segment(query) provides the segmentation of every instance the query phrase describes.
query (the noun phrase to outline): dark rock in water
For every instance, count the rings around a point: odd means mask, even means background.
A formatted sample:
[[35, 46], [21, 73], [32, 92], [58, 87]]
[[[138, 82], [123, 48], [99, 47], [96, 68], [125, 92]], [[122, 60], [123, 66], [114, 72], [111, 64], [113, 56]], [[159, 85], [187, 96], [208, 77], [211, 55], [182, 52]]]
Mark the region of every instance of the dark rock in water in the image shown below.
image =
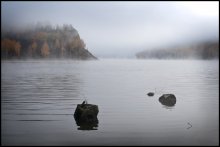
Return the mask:
[[176, 103], [176, 98], [174, 94], [163, 94], [159, 99], [159, 100], [163, 105], [170, 106], [174, 106]]
[[146, 95], [150, 96], [154, 96], [154, 93], [152, 92], [150, 92]]
[[80, 126], [79, 130], [93, 130], [95, 129], [93, 128], [98, 126], [98, 120], [97, 116], [99, 111], [98, 108], [98, 106], [96, 105], [91, 104], [87, 104], [83, 103], [84, 104], [78, 104], [74, 114], [74, 117], [77, 125]]

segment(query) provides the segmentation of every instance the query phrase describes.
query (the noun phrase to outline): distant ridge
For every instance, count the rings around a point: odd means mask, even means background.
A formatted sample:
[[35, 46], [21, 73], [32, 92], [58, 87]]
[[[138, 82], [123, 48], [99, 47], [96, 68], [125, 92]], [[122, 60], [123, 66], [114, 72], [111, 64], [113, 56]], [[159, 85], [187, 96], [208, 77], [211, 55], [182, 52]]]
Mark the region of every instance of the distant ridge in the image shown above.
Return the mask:
[[181, 45], [173, 47], [165, 48], [157, 48], [143, 51], [136, 54], [136, 57], [140, 59], [192, 59], [190, 58], [197, 59], [218, 59], [219, 57], [219, 42], [203, 42], [201, 43], [194, 44], [188, 45]]

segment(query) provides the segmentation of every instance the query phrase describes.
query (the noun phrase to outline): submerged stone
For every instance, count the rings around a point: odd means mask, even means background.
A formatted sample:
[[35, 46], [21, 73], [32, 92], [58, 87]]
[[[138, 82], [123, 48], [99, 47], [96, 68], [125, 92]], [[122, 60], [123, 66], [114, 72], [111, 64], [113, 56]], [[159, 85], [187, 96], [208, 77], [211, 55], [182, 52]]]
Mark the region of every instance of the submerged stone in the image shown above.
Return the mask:
[[174, 94], [163, 94], [159, 99], [159, 100], [163, 105], [170, 106], [174, 106], [176, 103], [176, 98]]

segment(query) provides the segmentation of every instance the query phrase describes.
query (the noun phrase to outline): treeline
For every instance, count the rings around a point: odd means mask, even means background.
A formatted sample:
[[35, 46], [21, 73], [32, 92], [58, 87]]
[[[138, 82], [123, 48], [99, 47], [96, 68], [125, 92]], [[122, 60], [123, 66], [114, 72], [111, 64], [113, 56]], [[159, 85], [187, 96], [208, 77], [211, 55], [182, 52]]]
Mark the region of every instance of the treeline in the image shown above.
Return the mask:
[[205, 42], [201, 43], [190, 45], [179, 46], [168, 48], [153, 49], [140, 52], [136, 54], [137, 59], [138, 58], [145, 59], [154, 59], [152, 58], [161, 59], [193, 59], [212, 59], [219, 58], [219, 42]]
[[54, 27], [50, 25], [40, 26], [30, 29], [24, 31], [4, 32], [1, 37], [1, 59], [24, 58], [68, 58], [81, 59], [96, 58], [85, 48], [86, 46], [84, 42], [80, 37], [76, 29], [71, 25], [64, 24], [63, 26], [58, 26]]

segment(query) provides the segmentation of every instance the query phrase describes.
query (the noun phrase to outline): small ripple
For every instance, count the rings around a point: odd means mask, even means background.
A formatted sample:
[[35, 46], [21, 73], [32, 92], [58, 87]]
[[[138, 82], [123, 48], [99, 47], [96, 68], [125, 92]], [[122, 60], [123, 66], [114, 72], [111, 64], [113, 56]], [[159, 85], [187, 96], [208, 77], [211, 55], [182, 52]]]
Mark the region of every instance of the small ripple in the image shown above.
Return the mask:
[[11, 120], [14, 121], [63, 121], [61, 120]]
[[27, 119], [14, 119], [16, 120], [12, 119], [3, 119], [3, 121], [32, 121], [30, 122], [35, 121], [40, 121], [44, 122], [48, 121], [52, 122], [50, 121], [64, 121], [62, 120], [48, 120], [36, 119], [38, 120], [31, 119], [33, 120]]
[[2, 113], [5, 115], [74, 115], [72, 114], [54, 114], [40, 113]]
[[31, 111], [44, 110], [62, 110], [75, 109], [73, 108], [41, 108], [35, 109], [29, 108], [31, 109], [26, 108], [28, 109], [20, 108], [22, 109], [14, 108], [3, 108], [6, 110], [26, 110]]
[[9, 101], [5, 102], [1, 102], [4, 103], [11, 103], [9, 104], [14, 103], [12, 104], [19, 103], [23, 103], [21, 104], [26, 103], [33, 103], [46, 104], [53, 104], [55, 103], [43, 102], [20, 102], [22, 101], [16, 102], [12, 101]]
[[67, 99], [63, 98], [65, 99], [59, 98], [43, 98], [41, 99], [35, 99], [35, 101], [31, 100], [33, 101], [25, 101], [28, 99], [12, 99], [2, 100], [2, 102], [32, 102], [47, 101], [66, 101], [70, 100], [68, 101], [77, 100], [82, 100], [78, 98], [79, 99]]

